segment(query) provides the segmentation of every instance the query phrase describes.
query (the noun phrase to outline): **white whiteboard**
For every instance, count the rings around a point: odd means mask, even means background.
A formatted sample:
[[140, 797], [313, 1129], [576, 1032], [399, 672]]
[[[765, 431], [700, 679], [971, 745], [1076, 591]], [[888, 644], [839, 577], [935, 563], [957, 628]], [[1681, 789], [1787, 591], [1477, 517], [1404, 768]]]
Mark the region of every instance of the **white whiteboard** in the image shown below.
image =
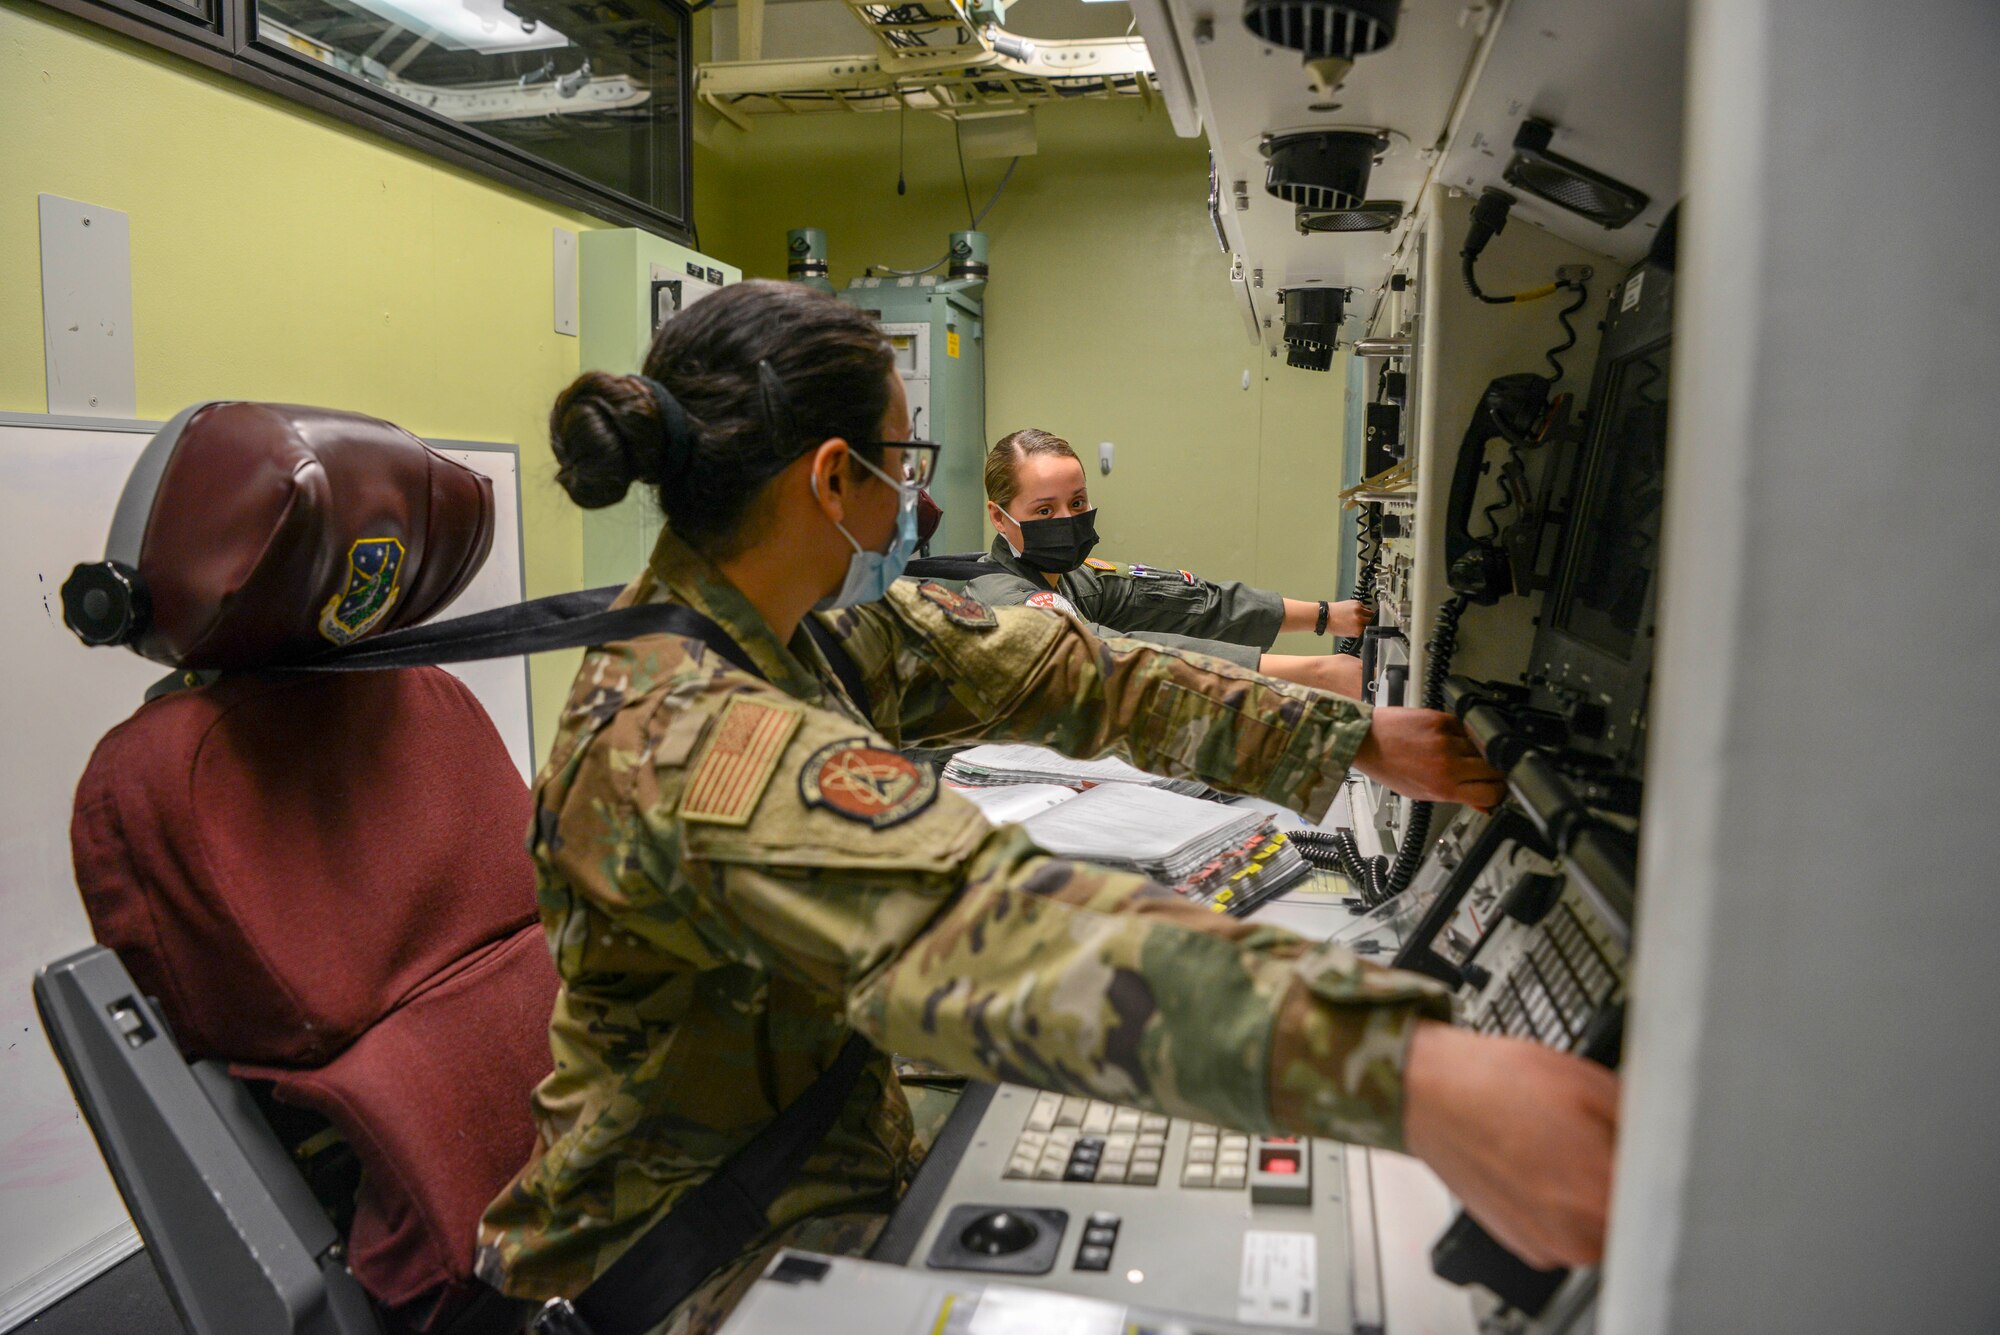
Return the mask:
[[[100, 559], [124, 478], [157, 424], [0, 415], [0, 924], [0, 1178], [0, 1332], [17, 1324], [136, 1249], [139, 1242], [41, 1028], [29, 991], [35, 970], [92, 940], [73, 877], [68, 832], [74, 789], [98, 738], [132, 713], [165, 669], [126, 651], [84, 648], [61, 623], [59, 587], [75, 563]], [[436, 448], [494, 479], [496, 534], [489, 562], [447, 614], [483, 610], [521, 600], [523, 589], [517, 451], [512, 447], [441, 441]], [[533, 757], [526, 660], [518, 658], [469, 665], [457, 674], [478, 694], [526, 779]]]

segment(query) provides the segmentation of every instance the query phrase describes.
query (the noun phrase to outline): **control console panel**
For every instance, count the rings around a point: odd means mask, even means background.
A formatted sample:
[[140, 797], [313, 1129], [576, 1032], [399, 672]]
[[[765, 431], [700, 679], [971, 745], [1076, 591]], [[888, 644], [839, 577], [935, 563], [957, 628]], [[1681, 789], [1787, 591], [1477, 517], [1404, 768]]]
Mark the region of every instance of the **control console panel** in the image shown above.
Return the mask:
[[1366, 1156], [1332, 1141], [1246, 1135], [1217, 1126], [1014, 1086], [968, 1091], [981, 1101], [954, 1116], [961, 1143], [941, 1143], [924, 1173], [949, 1178], [928, 1200], [920, 1182], [891, 1225], [890, 1258], [934, 1272], [985, 1277], [1222, 1321], [1238, 1320], [1336, 1335], [1369, 1335], [1382, 1329], [1382, 1291]]
[[1263, 1335], [1272, 1325], [1164, 1312], [1133, 1299], [1110, 1301], [1024, 1286], [1006, 1278], [902, 1267], [852, 1258], [840, 1258], [788, 1250], [782, 1251], [749, 1290], [722, 1329], [722, 1335], [987, 1335], [992, 1332], [1044, 1335]]

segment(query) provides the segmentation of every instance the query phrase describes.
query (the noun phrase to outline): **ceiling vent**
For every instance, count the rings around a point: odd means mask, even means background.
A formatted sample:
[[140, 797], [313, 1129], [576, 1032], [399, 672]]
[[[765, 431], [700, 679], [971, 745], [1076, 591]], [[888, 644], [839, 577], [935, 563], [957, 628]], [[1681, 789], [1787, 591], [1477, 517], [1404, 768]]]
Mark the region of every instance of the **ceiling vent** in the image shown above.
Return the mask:
[[1315, 131], [1272, 136], [1261, 145], [1267, 159], [1266, 188], [1269, 194], [1301, 208], [1320, 212], [1354, 210], [1364, 202], [1368, 180], [1377, 156], [1387, 148], [1386, 137], [1369, 131]]
[[1371, 232], [1391, 229], [1402, 219], [1402, 205], [1397, 200], [1366, 201], [1352, 208], [1325, 210], [1299, 209], [1296, 216], [1298, 229], [1302, 234]]
[[1549, 121], [1531, 118], [1521, 124], [1514, 141], [1514, 153], [1503, 174], [1506, 183], [1611, 230], [1623, 227], [1641, 213], [1650, 201], [1644, 193], [1562, 156], [1547, 151], [1555, 128]]
[[1307, 61], [1334, 59], [1350, 61], [1388, 46], [1394, 37], [1401, 0], [1246, 0], [1243, 17], [1246, 27], [1264, 42], [1300, 52]]

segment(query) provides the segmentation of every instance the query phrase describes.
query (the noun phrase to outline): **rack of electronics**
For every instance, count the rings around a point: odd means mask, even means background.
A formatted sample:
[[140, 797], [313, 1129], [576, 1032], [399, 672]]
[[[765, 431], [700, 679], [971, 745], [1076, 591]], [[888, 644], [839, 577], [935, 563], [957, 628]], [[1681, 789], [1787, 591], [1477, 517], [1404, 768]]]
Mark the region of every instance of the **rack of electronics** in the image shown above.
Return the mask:
[[[1453, 709], [1508, 780], [1508, 800], [1491, 813], [1409, 802], [1356, 777], [1348, 786], [1349, 829], [1300, 836], [1347, 872], [1357, 913], [1331, 939], [1451, 984], [1462, 1023], [1617, 1062], [1630, 952], [1657, 566], [1673, 286], [1669, 214], [1678, 195], [1682, 6], [1631, 1], [1247, 0], [1236, 6], [1133, 0], [1177, 129], [1208, 138], [1213, 218], [1253, 340], [1293, 375], [1344, 371], [1362, 391], [1361, 482], [1340, 499], [1358, 510], [1359, 590], [1378, 620], [1356, 643], [1372, 700]], [[1254, 1136], [1108, 1103], [1007, 1086], [969, 1090], [872, 1255], [907, 1270], [912, 1301], [1021, 1290], [1178, 1314], [1188, 1329], [1230, 1330], [1234, 1321], [1347, 1335], [1418, 1329], [1570, 1335], [1588, 1328], [1598, 1276], [1533, 1271], [1494, 1243], [1410, 1160], [1326, 1142]], [[890, 1285], [833, 1269], [798, 1281]]]
[[[1658, 582], [1672, 332], [1673, 272], [1668, 240], [1611, 288], [1586, 410], [1569, 425], [1546, 377], [1519, 372], [1491, 382], [1463, 440], [1444, 537], [1451, 595], [1440, 607], [1438, 627], [1454, 626], [1465, 607], [1516, 599], [1535, 631], [1524, 671], [1499, 680], [1448, 672], [1453, 643], [1442, 628], [1427, 643], [1426, 677], [1444, 682], [1440, 703], [1458, 715], [1507, 784], [1507, 800], [1492, 813], [1459, 810], [1420, 857], [1401, 915], [1421, 914], [1399, 944], [1394, 963], [1438, 978], [1456, 989], [1461, 1022], [1479, 1031], [1528, 1038], [1617, 1065], [1636, 898], [1640, 802]], [[1518, 1262], [1462, 1214], [1433, 1248], [1438, 1275], [1476, 1288], [1488, 1329], [1575, 1330], [1595, 1299], [1596, 1275], [1536, 1271]], [[1463, 521], [1489, 493], [1479, 486], [1489, 440], [1507, 448], [1484, 526]], [[1527, 491], [1518, 457], [1522, 449], [1548, 450], [1536, 493]], [[1395, 683], [1384, 680], [1376, 688], [1386, 701]]]

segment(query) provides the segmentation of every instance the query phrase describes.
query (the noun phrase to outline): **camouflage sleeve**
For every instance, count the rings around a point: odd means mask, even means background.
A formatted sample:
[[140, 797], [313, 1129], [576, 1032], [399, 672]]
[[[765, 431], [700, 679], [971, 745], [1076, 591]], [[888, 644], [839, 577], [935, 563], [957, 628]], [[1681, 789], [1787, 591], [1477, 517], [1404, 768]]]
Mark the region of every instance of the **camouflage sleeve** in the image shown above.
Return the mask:
[[[1420, 1017], [1450, 1018], [1446, 991], [1426, 978], [1367, 966], [1343, 950], [1205, 911], [1132, 874], [1060, 860], [1041, 853], [1017, 827], [990, 828], [975, 808], [891, 752], [875, 751], [884, 788], [826, 795], [826, 756], [868, 746], [845, 721], [815, 712], [800, 725], [765, 799], [743, 826], [677, 822], [689, 893], [666, 919], [624, 917], [627, 930], [668, 936], [679, 955], [690, 932], [711, 952], [806, 986], [878, 1047], [980, 1079], [1015, 1081], [1254, 1130], [1323, 1135], [1392, 1148], [1401, 1145], [1401, 1069], [1411, 1028]], [[894, 823], [876, 828], [886, 791]]]
[[865, 974], [847, 997], [849, 1021], [878, 1045], [976, 1078], [1011, 1081], [1256, 1131], [1319, 1135], [1388, 1148], [1401, 1148], [1403, 1062], [1411, 1030], [1419, 1018], [1449, 1019], [1445, 989], [1421, 976], [1373, 968], [1336, 947], [1316, 946], [1282, 931], [1216, 916], [1132, 875], [1047, 857], [1012, 827], [994, 832], [965, 864], [963, 886], [916, 939]]
[[830, 620], [868, 680], [876, 726], [899, 747], [939, 747], [983, 741], [1032, 742], [1083, 758], [1114, 754], [1153, 773], [1196, 778], [1225, 791], [1255, 794], [1314, 816], [1329, 806], [1369, 726], [1370, 709], [1357, 702], [1270, 678], [1217, 659], [1126, 639], [1098, 639], [1077, 618], [1029, 608], [992, 608], [939, 586], [897, 584], [883, 601]]
[[1233, 581], [1206, 581], [1183, 571], [1134, 565], [1099, 579], [1095, 617], [1128, 633], [1156, 631], [1268, 649], [1282, 628], [1285, 602], [1281, 595]]

